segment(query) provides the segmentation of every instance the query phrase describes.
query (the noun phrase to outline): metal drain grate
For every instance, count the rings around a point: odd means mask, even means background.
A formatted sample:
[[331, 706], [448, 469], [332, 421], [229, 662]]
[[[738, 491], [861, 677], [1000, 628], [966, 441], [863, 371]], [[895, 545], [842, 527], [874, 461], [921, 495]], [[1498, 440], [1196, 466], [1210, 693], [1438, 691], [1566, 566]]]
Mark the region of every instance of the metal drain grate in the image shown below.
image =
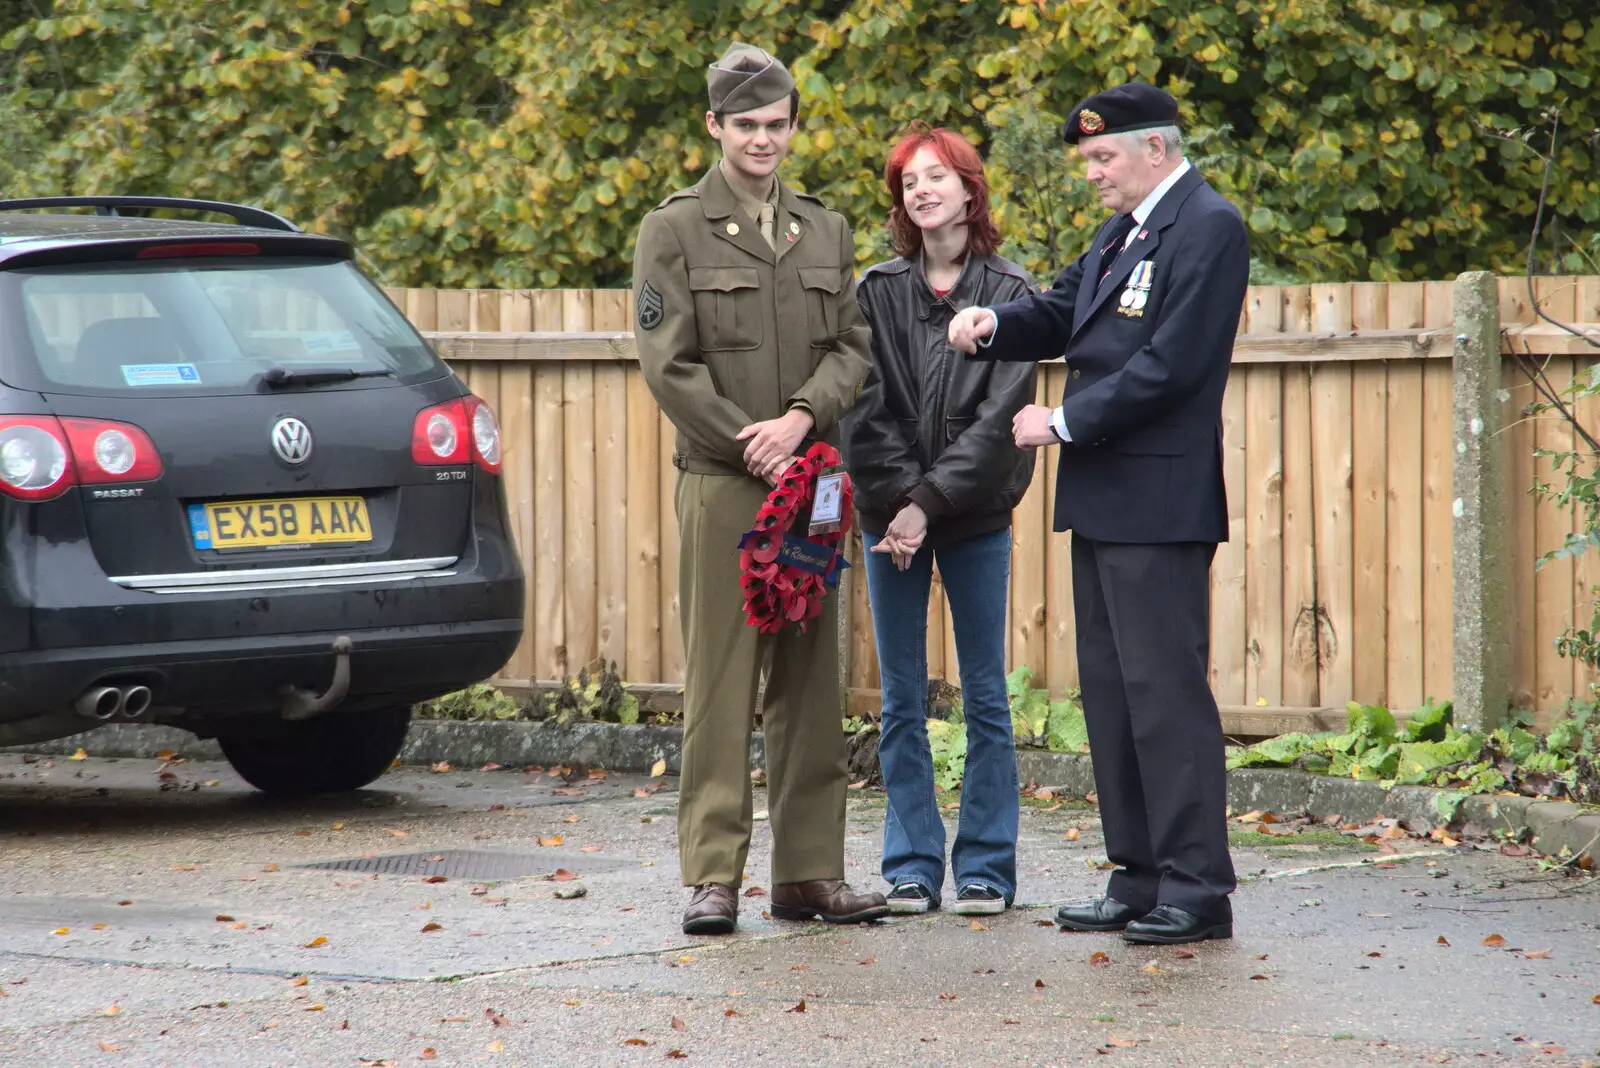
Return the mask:
[[462, 878], [500, 879], [549, 874], [558, 866], [554, 857], [472, 850], [443, 850], [438, 851], [340, 859], [306, 864], [299, 867], [314, 869], [407, 875], [439, 875]]

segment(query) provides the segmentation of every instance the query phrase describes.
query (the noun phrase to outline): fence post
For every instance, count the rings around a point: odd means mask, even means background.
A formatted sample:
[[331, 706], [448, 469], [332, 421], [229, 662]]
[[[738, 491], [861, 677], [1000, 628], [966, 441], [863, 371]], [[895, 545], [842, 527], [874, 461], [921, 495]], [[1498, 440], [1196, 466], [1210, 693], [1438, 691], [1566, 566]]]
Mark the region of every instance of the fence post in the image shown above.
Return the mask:
[[1502, 723], [1508, 707], [1510, 650], [1507, 585], [1509, 575], [1501, 450], [1501, 365], [1499, 308], [1496, 278], [1482, 271], [1459, 274], [1453, 288], [1452, 396], [1453, 400], [1453, 701], [1456, 724], [1486, 730]]

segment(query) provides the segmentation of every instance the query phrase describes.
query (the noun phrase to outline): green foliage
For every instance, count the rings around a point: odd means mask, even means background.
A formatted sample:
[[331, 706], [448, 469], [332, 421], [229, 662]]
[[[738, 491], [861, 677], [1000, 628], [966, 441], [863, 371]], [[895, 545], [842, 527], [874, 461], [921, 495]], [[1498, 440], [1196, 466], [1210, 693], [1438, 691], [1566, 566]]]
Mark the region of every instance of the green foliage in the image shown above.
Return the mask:
[[638, 698], [627, 691], [616, 671], [615, 663], [600, 660], [586, 666], [575, 676], [568, 679], [560, 690], [553, 694], [541, 694], [540, 705], [543, 716], [562, 723], [577, 719], [636, 724], [639, 718]]
[[941, 791], [949, 792], [958, 788], [963, 780], [967, 746], [967, 731], [964, 723], [937, 719], [926, 720], [936, 784]]
[[1019, 745], [1046, 748], [1054, 752], [1083, 753], [1088, 751], [1088, 734], [1081, 705], [1076, 701], [1076, 692], [1069, 693], [1067, 700], [1051, 701], [1048, 689], [1032, 687], [1032, 670], [1024, 665], [1014, 669], [1006, 677], [1008, 699], [1010, 703], [1015, 741]]
[[522, 714], [521, 708], [513, 699], [494, 687], [481, 683], [414, 706], [413, 717], [420, 719], [428, 719], [495, 722], [520, 719]]
[[1228, 747], [1227, 767], [1288, 767], [1363, 780], [1451, 788], [1438, 802], [1453, 815], [1463, 797], [1510, 788], [1534, 796], [1565, 796], [1592, 803], [1600, 802], [1600, 715], [1593, 706], [1577, 709], [1543, 737], [1513, 723], [1487, 734], [1454, 727], [1449, 702], [1431, 703], [1412, 713], [1402, 728], [1388, 709], [1352, 702], [1348, 707], [1348, 731], [1284, 735], [1248, 747]]
[[354, 237], [390, 285], [475, 286], [624, 286], [639, 218], [666, 194], [691, 183], [716, 157], [704, 124], [704, 70], [731, 38], [759, 41], [788, 61], [802, 89], [802, 123], [784, 176], [845, 212], [855, 225], [861, 263], [881, 257], [888, 196], [880, 176], [888, 143], [913, 118], [950, 126], [977, 140], [990, 158], [1007, 248], [1042, 280], [1062, 269], [1105, 215], [1051, 128], [1084, 94], [1137, 77], [1177, 94], [1194, 155], [1249, 222], [1260, 281], [1437, 278], [1470, 268], [1518, 270], [1539, 186], [1541, 145], [1529, 141], [1551, 111], [1575, 134], [1558, 147], [1550, 209], [1566, 239], [1542, 266], [1578, 270], [1600, 236], [1600, 194], [1588, 132], [1600, 126], [1600, 28], [1591, 0], [1406, 0], [1003, 0], [985, 5], [948, 0], [606, 0], [261, 0], [247, 5], [181, 0], [0, 0], [0, 181], [11, 194], [108, 193], [185, 194], [260, 203], [311, 229]]

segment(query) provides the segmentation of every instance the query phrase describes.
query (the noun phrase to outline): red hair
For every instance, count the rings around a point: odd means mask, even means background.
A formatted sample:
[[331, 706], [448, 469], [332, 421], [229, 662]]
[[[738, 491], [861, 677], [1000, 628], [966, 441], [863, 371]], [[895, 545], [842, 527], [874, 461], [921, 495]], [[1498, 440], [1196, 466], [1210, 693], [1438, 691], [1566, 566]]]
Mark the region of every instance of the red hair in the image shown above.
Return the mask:
[[967, 253], [983, 256], [993, 253], [999, 245], [999, 234], [990, 212], [989, 189], [981, 159], [973, 145], [959, 134], [944, 128], [931, 128], [917, 122], [895, 145], [889, 154], [884, 176], [892, 201], [888, 224], [894, 252], [908, 258], [920, 252], [923, 243], [922, 232], [905, 209], [902, 185], [903, 172], [918, 151], [926, 146], [948, 167], [956, 172], [970, 198], [965, 222], [968, 228]]

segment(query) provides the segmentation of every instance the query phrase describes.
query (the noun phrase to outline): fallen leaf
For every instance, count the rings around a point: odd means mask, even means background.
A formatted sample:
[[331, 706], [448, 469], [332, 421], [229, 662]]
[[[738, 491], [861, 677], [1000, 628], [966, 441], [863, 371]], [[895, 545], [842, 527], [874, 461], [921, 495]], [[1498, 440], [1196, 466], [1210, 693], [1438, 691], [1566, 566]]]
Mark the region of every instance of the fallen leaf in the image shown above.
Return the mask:
[[938, 995], [940, 1000], [953, 1001], [958, 999], [958, 995], [952, 992], [942, 992]]
[[302, 975], [291, 981], [291, 985], [298, 987], [303, 987], [309, 984], [309, 977]]
[[436, 1059], [437, 1055], [436, 1049], [432, 1047], [424, 1047], [419, 1058], [425, 1060], [431, 1060]]
[[863, 790], [867, 785], [867, 779], [863, 779], [857, 781], [848, 783], [846, 788], [853, 790]]
[[1088, 961], [1091, 965], [1100, 967], [1109, 966], [1112, 962], [1108, 955], [1102, 951], [1096, 951], [1089, 956]]
[[1253, 959], [1260, 960], [1268, 960], [1268, 954], [1258, 954], [1254, 955]]
[[635, 1037], [624, 1040], [623, 1044], [629, 1046], [638, 1046], [642, 1047], [650, 1044], [647, 1040]]
[[876, 964], [877, 960], [877, 956], [873, 955], [859, 961], [858, 964], [863, 966]]
[[555, 881], [568, 881], [578, 878], [576, 873], [564, 868], [558, 868], [549, 878]]
[[574, 1007], [581, 1006], [582, 1002], [579, 1000], [564, 1000], [563, 1005], [570, 1007]]
[[70, 928], [66, 927], [60, 927], [51, 932], [55, 935], [62, 936], [70, 934]]
[[668, 1051], [665, 1056], [672, 1059], [685, 1059], [688, 1055], [680, 1049], [674, 1049]]
[[235, 918], [231, 915], [223, 914], [219, 914], [215, 916], [215, 922], [224, 923], [229, 923], [234, 922]]
[[1036, 926], [1045, 927], [1055, 927], [1056, 925], [1053, 921], [1049, 920], [1034, 920]]
[[504, 1046], [502, 1040], [495, 1040], [484, 1046], [485, 1052], [499, 1053], [504, 1051]]
[[1502, 935], [1495, 933], [1484, 938], [1481, 944], [1486, 947], [1497, 948], [1506, 945], [1506, 940]]
[[803, 998], [797, 1005], [785, 1011], [791, 1013], [804, 1013], [806, 1010], [806, 1003]]
[[679, 957], [678, 963], [683, 964], [692, 963], [697, 959], [694, 955], [686, 954]]
[[973, 931], [988, 931], [991, 929], [988, 926], [975, 919], [970, 922], [970, 929]]
[[487, 1008], [485, 1014], [495, 1027], [500, 1027], [511, 1026], [510, 1021], [502, 1014], [492, 1008]]
[[249, 927], [248, 921], [239, 921], [239, 922], [229, 925], [227, 929], [234, 930], [243, 930]]
[[303, 1010], [306, 1012], [320, 1012], [325, 1010], [325, 1005], [319, 1003], [310, 1006]]
[[564, 837], [560, 835], [554, 835], [552, 836], [540, 836], [537, 840], [539, 845], [545, 847], [557, 847], [564, 844]]
[[1040, 979], [1036, 979], [1035, 984], [1035, 988], [1043, 988], [1047, 985]]
[[1542, 950], [1531, 951], [1524, 954], [1525, 959], [1548, 959], [1551, 953], [1551, 949], [1547, 948]]
[[122, 1011], [118, 1003], [114, 1002], [100, 1013], [103, 1015], [110, 1016], [120, 1015]]
[[1053, 800], [1055, 795], [1053, 790], [1049, 788], [1039, 788], [1031, 795], [1034, 799], [1046, 801]]
[[301, 836], [308, 837], [312, 836], [313, 832], [307, 829], [299, 829], [294, 832], [294, 836]]
[[687, 1030], [686, 1023], [680, 1018], [672, 1016], [670, 1024], [671, 1028], [681, 1032]]
[[99, 1049], [104, 1052], [116, 1052], [120, 1051], [120, 1047], [114, 1043], [103, 1040], [99, 1042]]
[[761, 886], [750, 886], [744, 892], [744, 896], [752, 898], [765, 896], [766, 892]]
[[568, 823], [580, 823], [580, 816], [573, 815], [565, 818], [563, 822]]
[[958, 809], [960, 806], [960, 800], [951, 802], [941, 805], [941, 809], [946, 811]]
[[129, 906], [133, 904], [133, 900], [129, 899], [118, 900], [117, 905], [122, 906]]
[[1436, 938], [1436, 944], [1449, 947], [1451, 944], [1445, 936], [1441, 935]]
[[454, 770], [451, 764], [446, 761], [440, 761], [430, 765], [430, 771], [436, 774], [449, 772]]
[[1194, 949], [1187, 947], [1180, 947], [1175, 950], [1174, 956], [1180, 959], [1193, 959], [1198, 955]]
[[191, 872], [200, 870], [198, 865], [191, 865], [186, 864], [182, 865], [174, 865], [172, 869], [174, 871]]
[[69, 760], [78, 761], [86, 760], [88, 757], [86, 750], [82, 748], [78, 748], [72, 755], [68, 757]]
[[603, 847], [599, 845], [587, 845], [580, 848], [580, 852], [587, 853], [597, 853], [602, 851]]
[[1269, 979], [1269, 977], [1263, 974], [1255, 974], [1250, 976], [1250, 980], [1260, 980], [1264, 981]]
[[659, 777], [665, 775], [667, 768], [667, 762], [663, 759], [657, 759], [651, 767], [650, 774], [651, 777]]
[[155, 755], [154, 759], [161, 761], [169, 761], [177, 755], [176, 751], [170, 748], [167, 748], [160, 751]]
[[1143, 967], [1144, 972], [1152, 974], [1157, 974], [1164, 973], [1167, 969], [1162, 968], [1156, 963], [1152, 961]]
[[741, 1015], [737, 1010], [728, 1007], [725, 1011], [725, 1017], [735, 1017]]
[[463, 1016], [453, 1016], [439, 1019], [441, 1023], [462, 1023], [467, 1022], [467, 1017]]
[[401, 829], [393, 828], [385, 828], [386, 832], [392, 836], [398, 838], [408, 837], [409, 832]]
[[327, 944], [329, 940], [324, 936], [318, 936], [304, 945], [303, 948], [315, 948]]
[[275, 873], [281, 870], [277, 864], [269, 864], [260, 869], [264, 872], [269, 873]]
[[1259, 810], [1253, 810], [1236, 818], [1237, 821], [1243, 823], [1250, 823], [1263, 822], [1263, 813]]
[[1063, 839], [1067, 841], [1079, 841], [1081, 836], [1077, 828], [1071, 828], [1064, 834]]
[[94, 930], [103, 930], [108, 929], [109, 924], [101, 923], [95, 923], [90, 928]]
[[216, 787], [220, 785], [220, 781], [213, 779], [211, 780], [206, 780], [201, 783], [201, 786], [206, 787]]
[[442, 925], [436, 922], [429, 922], [422, 927], [420, 932], [425, 933], [434, 931], [443, 930]]
[[1107, 1039], [1107, 1044], [1114, 1047], [1123, 1048], [1130, 1048], [1139, 1046], [1139, 1041], [1136, 1039], [1112, 1036]]

